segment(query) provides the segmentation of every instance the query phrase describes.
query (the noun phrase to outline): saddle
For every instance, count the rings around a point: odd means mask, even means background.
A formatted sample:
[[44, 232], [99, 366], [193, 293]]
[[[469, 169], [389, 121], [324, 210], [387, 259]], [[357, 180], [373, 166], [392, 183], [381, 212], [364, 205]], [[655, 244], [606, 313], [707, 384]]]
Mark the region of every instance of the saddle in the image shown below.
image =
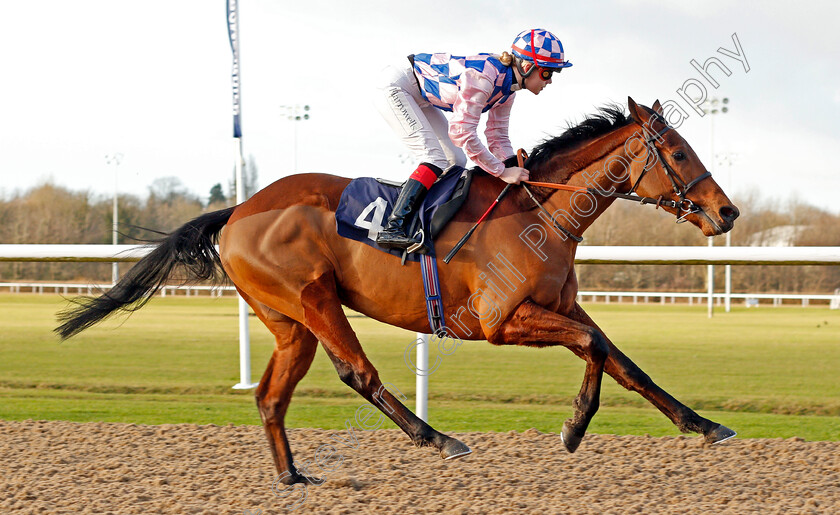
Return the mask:
[[364, 177], [352, 180], [343, 192], [335, 213], [338, 235], [361, 242], [384, 252], [413, 261], [420, 261], [423, 254], [435, 256], [434, 240], [462, 206], [467, 197], [472, 178], [473, 171], [459, 166], [452, 166], [446, 170], [432, 186], [408, 227], [409, 233], [417, 236], [421, 243], [410, 248], [411, 252], [399, 249], [385, 249], [376, 244], [375, 239], [390, 214], [399, 193], [402, 184], [387, 180]]

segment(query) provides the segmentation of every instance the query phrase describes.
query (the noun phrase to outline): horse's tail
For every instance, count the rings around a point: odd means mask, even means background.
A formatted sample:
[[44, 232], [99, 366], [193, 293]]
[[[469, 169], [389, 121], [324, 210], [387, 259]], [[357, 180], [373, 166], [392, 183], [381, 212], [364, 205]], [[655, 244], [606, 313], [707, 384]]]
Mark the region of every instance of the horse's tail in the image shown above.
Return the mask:
[[61, 325], [54, 330], [65, 340], [107, 318], [117, 311], [132, 312], [143, 307], [176, 271], [180, 272], [179, 277], [185, 282], [220, 278], [223, 273], [220, 258], [215, 246], [219, 234], [233, 213], [234, 207], [201, 215], [154, 243], [154, 249], [131, 268], [115, 286], [98, 297], [82, 297], [71, 300], [74, 304], [58, 314], [58, 319]]

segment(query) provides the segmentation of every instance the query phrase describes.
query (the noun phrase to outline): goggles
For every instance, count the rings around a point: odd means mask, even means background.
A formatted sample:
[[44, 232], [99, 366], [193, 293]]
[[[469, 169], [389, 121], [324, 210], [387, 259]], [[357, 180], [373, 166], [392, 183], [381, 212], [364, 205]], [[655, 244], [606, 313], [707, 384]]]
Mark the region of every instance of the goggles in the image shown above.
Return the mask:
[[551, 79], [554, 72], [559, 74], [562, 70], [562, 68], [552, 69], [554, 68], [544, 68], [537, 66], [539, 73], [540, 78], [544, 81], [547, 81]]

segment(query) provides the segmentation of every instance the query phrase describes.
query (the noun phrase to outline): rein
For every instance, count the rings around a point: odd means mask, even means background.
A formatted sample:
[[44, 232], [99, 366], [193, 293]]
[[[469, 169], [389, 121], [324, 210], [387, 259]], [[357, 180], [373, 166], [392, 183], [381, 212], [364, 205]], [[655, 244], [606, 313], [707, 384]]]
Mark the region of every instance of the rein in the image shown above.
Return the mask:
[[[648, 149], [648, 154], [642, 172], [627, 194], [615, 192], [608, 193], [595, 188], [534, 181], [523, 181], [519, 183], [540, 210], [552, 223], [555, 228], [576, 242], [581, 242], [583, 238], [574, 234], [563, 226], [548, 212], [534, 195], [528, 185], [537, 187], [576, 192], [586, 192], [604, 197], [623, 199], [645, 204], [655, 205], [657, 209], [661, 206], [670, 207], [678, 210], [676, 223], [684, 223], [688, 215], [699, 212], [705, 215], [704, 211], [687, 197], [689, 190], [702, 180], [711, 177], [711, 173], [707, 171], [688, 183], [663, 159], [660, 149], [654, 143], [671, 128], [663, 118], [655, 112], [651, 112], [652, 117], [663, 122], [664, 128], [658, 132], [653, 133], [646, 138], [645, 143]], [[653, 166], [649, 167], [650, 159], [653, 154], [651, 148], [656, 151], [656, 157], [662, 165], [666, 175], [671, 183], [674, 192], [680, 200], [666, 200], [661, 195], [657, 198], [642, 196], [634, 194], [644, 176]], [[467, 233], [459, 241], [444, 258], [445, 264], [450, 261], [508, 192], [513, 184], [507, 184], [491, 205]], [[524, 168], [528, 157], [524, 149], [519, 149], [517, 153], [518, 166]]]
[[[703, 210], [686, 197], [690, 189], [705, 178], [711, 177], [711, 173], [707, 171], [691, 181], [686, 183], [662, 157], [661, 150], [653, 143], [672, 128], [659, 116], [655, 115], [657, 119], [663, 122], [665, 126], [661, 131], [652, 134], [645, 140], [649, 150], [642, 172], [628, 194], [614, 192], [605, 192], [595, 188], [562, 184], [531, 181], [522, 181], [528, 185], [558, 190], [577, 192], [581, 191], [604, 197], [629, 200], [643, 204], [650, 204], [655, 205], [657, 209], [662, 206], [678, 209], [681, 214], [677, 214], [677, 223], [685, 222], [687, 216], [693, 213], [701, 212]], [[648, 171], [650, 159], [652, 155], [651, 148], [656, 151], [656, 155], [671, 183], [674, 192], [680, 200], [667, 200], [660, 196], [656, 198], [637, 195], [633, 194]], [[528, 193], [541, 210], [547, 213], [542, 206], [526, 187]], [[582, 241], [578, 237], [572, 236], [577, 241]], [[559, 225], [552, 217], [555, 226]], [[567, 230], [563, 229], [566, 234], [571, 235]]]
[[[556, 228], [572, 239], [577, 242], [580, 242], [584, 239], [580, 236], [576, 236], [558, 222], [542, 205], [525, 183], [535, 185], [550, 184], [552, 183], [543, 183], [527, 181], [522, 181], [520, 184], [541, 211], [545, 215], [550, 219], [555, 228]], [[525, 153], [521, 149], [520, 152]], [[557, 186], [562, 186], [558, 184]]]

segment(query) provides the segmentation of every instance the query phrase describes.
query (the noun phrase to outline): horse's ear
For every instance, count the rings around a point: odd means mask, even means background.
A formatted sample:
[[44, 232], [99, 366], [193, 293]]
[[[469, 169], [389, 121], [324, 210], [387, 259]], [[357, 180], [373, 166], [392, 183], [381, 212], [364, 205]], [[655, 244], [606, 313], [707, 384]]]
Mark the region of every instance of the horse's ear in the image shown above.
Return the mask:
[[640, 108], [632, 98], [628, 96], [628, 106], [630, 115], [635, 122], [641, 125], [644, 125], [647, 118], [647, 114], [644, 109]]
[[663, 109], [658, 99], [657, 98], [652, 106], [652, 109], [658, 114], [662, 116], [663, 114]]

